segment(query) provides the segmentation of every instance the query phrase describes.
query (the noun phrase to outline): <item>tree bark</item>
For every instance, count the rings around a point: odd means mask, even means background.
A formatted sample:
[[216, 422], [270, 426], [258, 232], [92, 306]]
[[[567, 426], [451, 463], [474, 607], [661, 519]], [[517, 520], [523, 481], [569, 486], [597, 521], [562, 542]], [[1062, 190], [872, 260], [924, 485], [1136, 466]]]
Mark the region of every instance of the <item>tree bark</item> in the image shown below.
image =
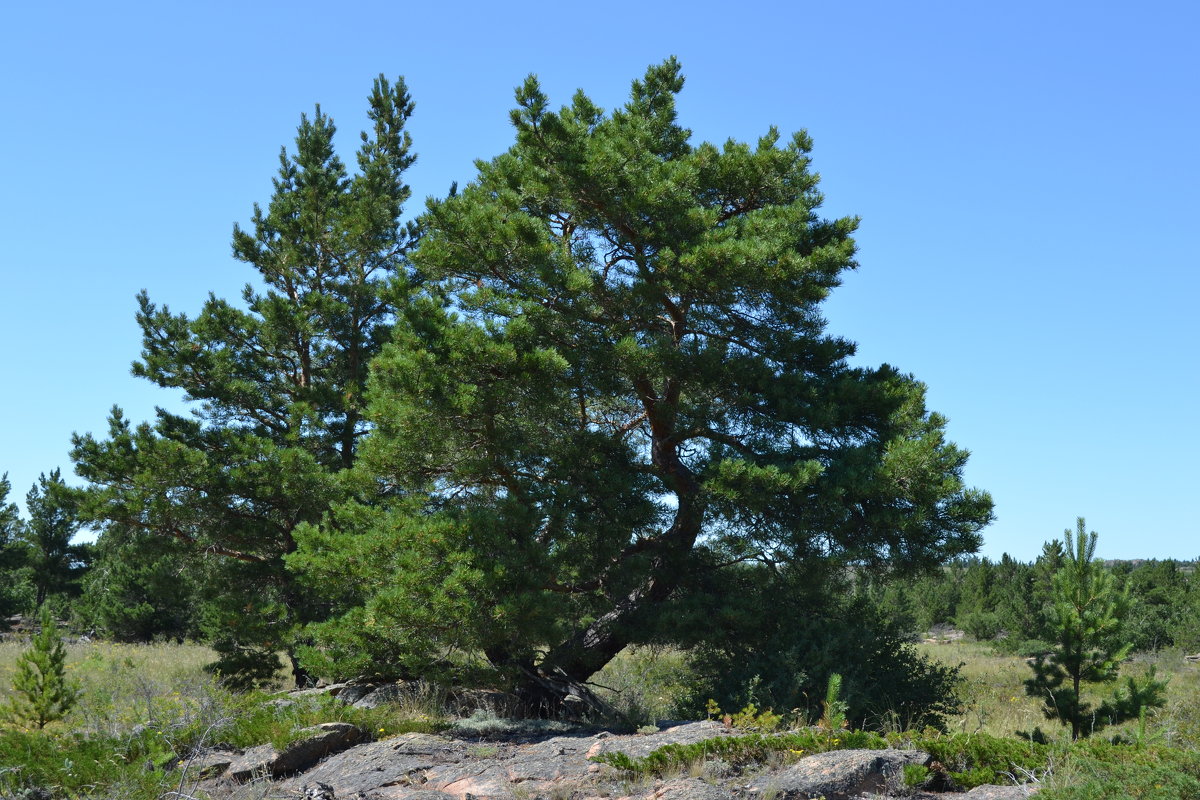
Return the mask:
[[697, 497], [698, 489], [693, 482], [694, 491], [682, 498], [672, 525], [661, 537], [646, 577], [641, 584], [616, 603], [612, 609], [550, 650], [534, 670], [527, 670], [519, 691], [537, 698], [548, 708], [562, 710], [567, 697], [574, 695], [590, 703], [579, 691], [590, 678], [633, 641], [638, 617], [654, 605], [669, 598], [683, 579], [684, 564], [701, 530], [703, 513]]

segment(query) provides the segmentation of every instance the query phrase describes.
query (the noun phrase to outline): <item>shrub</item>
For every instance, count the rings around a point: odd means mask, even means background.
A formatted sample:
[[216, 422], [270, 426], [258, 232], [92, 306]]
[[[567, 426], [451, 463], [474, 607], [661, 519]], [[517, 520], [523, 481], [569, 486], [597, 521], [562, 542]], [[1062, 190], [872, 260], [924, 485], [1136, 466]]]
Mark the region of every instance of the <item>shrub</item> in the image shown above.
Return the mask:
[[[802, 589], [792, 592], [765, 582], [757, 587], [750, 580], [739, 597], [726, 596], [726, 608], [713, 610], [706, 622], [711, 629], [729, 626], [693, 651], [693, 664], [697, 677], [692, 706], [699, 712], [710, 697], [726, 708], [740, 708], [749, 703], [782, 711], [792, 711], [812, 722], [822, 716], [830, 675], [841, 674], [840, 699], [847, 724], [857, 727], [942, 727], [945, 715], [957, 710], [958, 669], [918, 654], [905, 631], [866, 597], [843, 599], [828, 592], [814, 597]], [[766, 606], [772, 608], [772, 614], [761, 613]]]

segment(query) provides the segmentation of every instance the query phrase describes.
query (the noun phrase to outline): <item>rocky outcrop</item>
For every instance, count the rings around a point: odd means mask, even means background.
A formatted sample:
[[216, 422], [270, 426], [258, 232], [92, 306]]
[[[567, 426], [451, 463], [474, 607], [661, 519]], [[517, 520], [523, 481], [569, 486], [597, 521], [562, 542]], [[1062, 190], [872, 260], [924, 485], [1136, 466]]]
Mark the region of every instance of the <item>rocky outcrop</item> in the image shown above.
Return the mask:
[[961, 795], [962, 800], [1022, 800], [1029, 797], [1036, 791], [1036, 787], [1020, 786], [979, 786]]
[[[286, 791], [300, 792], [307, 784], [320, 783], [329, 786], [338, 798], [352, 797], [357, 793], [381, 790], [426, 788], [428, 772], [437, 769], [449, 770], [462, 776], [487, 764], [486, 752], [479, 751], [469, 767], [458, 768], [471, 755], [470, 744], [431, 735], [413, 733], [382, 741], [366, 744], [327, 759], [305, 774], [283, 782], [279, 787]], [[378, 796], [398, 796], [397, 792], [391, 791]]]
[[314, 800], [568, 800], [619, 798], [630, 800], [803, 800], [822, 796], [829, 800], [864, 800], [902, 794], [912, 800], [1012, 800], [1029, 796], [1026, 787], [979, 787], [967, 793], [935, 793], [902, 788], [905, 765], [928, 765], [930, 756], [916, 750], [846, 750], [815, 754], [784, 767], [741, 770], [718, 761], [698, 765], [671, 779], [635, 778], [592, 759], [603, 754], [621, 752], [636, 760], [667, 744], [692, 744], [734, 733], [717, 722], [698, 722], [678, 725], [652, 733], [633, 735], [593, 732], [483, 740], [414, 733], [382, 741], [349, 745], [353, 735], [344, 723], [325, 724], [279, 753], [268, 745], [238, 753], [211, 753], [193, 760], [208, 775], [222, 771], [221, 781], [208, 780], [204, 786], [214, 797], [241, 781], [259, 778], [272, 781], [256, 789], [257, 796]]
[[881, 794], [898, 789], [902, 783], [904, 766], [909, 765], [925, 765], [931, 760], [928, 754], [913, 750], [835, 750], [812, 755], [781, 771], [764, 775], [750, 784], [750, 790], [762, 797], [773, 795], [781, 800], [804, 800], [815, 797], [824, 797], [828, 800], [851, 800], [867, 794]]
[[[233, 756], [220, 775], [239, 783], [262, 777], [276, 778], [301, 772], [314, 766], [326, 756], [344, 751], [366, 740], [366, 734], [356, 726], [340, 722], [331, 722], [305, 729], [302, 736], [280, 750], [269, 744], [251, 748]], [[206, 754], [200, 762], [210, 774], [220, 765], [224, 754]]]

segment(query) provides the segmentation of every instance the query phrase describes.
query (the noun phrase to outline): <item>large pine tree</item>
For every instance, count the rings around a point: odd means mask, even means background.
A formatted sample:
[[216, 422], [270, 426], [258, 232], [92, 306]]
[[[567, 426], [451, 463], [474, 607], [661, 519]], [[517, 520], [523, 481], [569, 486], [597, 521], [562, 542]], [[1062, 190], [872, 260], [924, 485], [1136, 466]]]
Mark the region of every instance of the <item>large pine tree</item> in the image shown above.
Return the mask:
[[315, 520], [345, 492], [338, 475], [354, 464], [366, 427], [363, 417], [367, 365], [388, 338], [394, 315], [393, 293], [404, 294], [406, 254], [415, 232], [399, 221], [409, 191], [401, 176], [413, 160], [405, 125], [413, 106], [402, 80], [392, 84], [380, 76], [369, 97], [370, 132], [363, 132], [353, 175], [335, 153], [333, 121], [319, 110], [301, 120], [292, 154], [283, 147], [272, 199], [265, 210], [255, 205], [251, 230], [234, 227], [233, 255], [256, 270], [255, 283], [247, 285], [240, 305], [211, 296], [195, 318], [156, 305], [142, 292], [137, 318], [143, 333], [143, 353], [133, 372], [163, 387], [181, 389], [195, 406], [191, 416], [159, 410], [156, 422], [133, 425], [115, 408], [107, 438], [76, 436], [73, 453], [79, 474], [91, 482], [90, 512], [97, 520], [120, 526], [123, 535], [168, 536], [187, 544], [195, 556], [223, 556], [223, 562], [205, 565], [205, 593], [215, 600], [205, 615], [208, 630], [222, 656], [220, 670], [259, 679], [272, 673], [277, 649], [290, 649], [293, 624], [322, 612], [306, 602], [282, 566], [282, 556], [296, 549], [292, 531], [302, 522]]
[[631, 641], [671, 628], [662, 610], [696, 586], [720, 586], [720, 573], [750, 559], [782, 570], [817, 561], [916, 569], [977, 549], [980, 529], [991, 519], [991, 498], [960, 480], [967, 454], [943, 438], [944, 419], [926, 410], [923, 384], [891, 367], [849, 366], [854, 344], [826, 333], [819, 305], [854, 263], [853, 219], [823, 220], [805, 133], [783, 142], [773, 129], [755, 143], [695, 144], [676, 118], [675, 98], [684, 81], [672, 59], [647, 71], [624, 107], [607, 115], [582, 93], [556, 113], [533, 77], [517, 91], [516, 142], [460, 193], [431, 208], [414, 262], [433, 287], [376, 362], [371, 392], [374, 423], [364, 461], [395, 498], [390, 506], [343, 505], [326, 526], [302, 528], [300, 549], [288, 561], [344, 608], [344, 618], [313, 629], [320, 644], [309, 655], [322, 670], [351, 672], [388, 663], [416, 671], [481, 652], [492, 666], [515, 673], [532, 692], [571, 692]]

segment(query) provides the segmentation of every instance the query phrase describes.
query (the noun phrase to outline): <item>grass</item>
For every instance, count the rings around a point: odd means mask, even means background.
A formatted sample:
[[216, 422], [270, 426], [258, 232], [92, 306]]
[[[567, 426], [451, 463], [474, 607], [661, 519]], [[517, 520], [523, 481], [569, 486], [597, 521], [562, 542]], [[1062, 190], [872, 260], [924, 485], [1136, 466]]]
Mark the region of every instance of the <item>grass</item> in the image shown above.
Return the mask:
[[694, 677], [685, 652], [677, 648], [660, 646], [632, 646], [623, 650], [590, 680], [594, 690], [636, 726], [651, 725], [660, 720], [681, 719], [686, 716], [686, 704]]
[[[414, 731], [438, 732], [452, 724], [441, 716], [439, 692], [416, 692], [406, 703], [369, 710], [352, 708], [328, 697], [295, 698], [281, 702], [267, 693], [233, 694], [201, 669], [214, 658], [210, 649], [196, 645], [69, 644], [67, 673], [83, 687], [82, 700], [66, 719], [38, 732], [0, 723], [0, 796], [16, 796], [33, 787], [51, 788], [56, 797], [158, 798], [180, 787], [178, 764], [198, 746], [220, 742], [240, 748], [269, 742], [281, 747], [318, 722], [341, 721], [356, 724], [380, 739]], [[986, 643], [960, 641], [920, 646], [924, 653], [953, 665], [963, 663], [963, 712], [949, 719], [949, 734], [809, 731], [780, 736], [724, 737], [719, 743], [666, 749], [640, 761], [610, 761], [629, 773], [702, 772], [712, 764], [754, 761], [762, 765], [783, 763], [820, 750], [853, 746], [915, 745], [934, 755], [961, 786], [1023, 778], [1041, 780], [1046, 800], [1200, 797], [1200, 672], [1200, 666], [1189, 664], [1176, 652], [1137, 656], [1123, 667], [1123, 674], [1140, 674], [1156, 666], [1159, 676], [1169, 678], [1167, 706], [1139, 727], [1137, 722], [1106, 730], [1091, 741], [1069, 744], [1064, 728], [1042, 716], [1038, 701], [1025, 695], [1022, 682], [1032, 673], [1022, 658], [999, 653]], [[683, 652], [666, 648], [635, 648], [622, 653], [593, 681], [628, 716], [643, 722], [682, 717], [693, 681]], [[0, 701], [7, 693], [23, 643], [0, 642]], [[1014, 736], [1040, 726], [1052, 741], [1037, 747]]]
[[[631, 776], [672, 775], [700, 769], [713, 759], [761, 765], [791, 760], [804, 754], [852, 746], [913, 746], [931, 753], [961, 788], [985, 783], [1040, 782], [1045, 800], [1141, 798], [1164, 800], [1200, 796], [1200, 703], [1200, 666], [1186, 663], [1181, 652], [1140, 653], [1122, 666], [1122, 675], [1142, 676], [1153, 666], [1159, 678], [1168, 678], [1167, 705], [1145, 720], [1107, 728], [1092, 739], [1071, 743], [1067, 728], [1044, 718], [1039, 700], [1026, 695], [1023, 682], [1033, 674], [1023, 658], [998, 651], [989, 643], [961, 640], [919, 646], [923, 653], [956, 667], [961, 663], [963, 712], [948, 719], [948, 733], [894, 732], [881, 736], [860, 734], [834, 736], [817, 732], [737, 737], [691, 746], [669, 746], [642, 759], [628, 759], [614, 753], [603, 760]], [[643, 648], [625, 651], [595, 682], [611, 687], [610, 700], [650, 717], [673, 716], [686, 692], [690, 675], [684, 655], [676, 650]], [[1016, 734], [1041, 728], [1051, 743], [1036, 746]]]
[[[1066, 736], [1065, 727], [1044, 718], [1039, 699], [1026, 696], [1023, 682], [1033, 674], [1023, 658], [999, 652], [989, 643], [961, 640], [942, 644], [923, 644], [918, 646], [922, 653], [951, 665], [963, 664], [961, 674], [964, 680], [960, 694], [963, 701], [963, 712], [947, 719], [949, 730], [967, 733], [985, 732], [994, 736], [1015, 736], [1020, 732], [1030, 732], [1039, 726], [1050, 738]], [[1121, 674], [1142, 677], [1154, 666], [1159, 678], [1168, 680], [1166, 707], [1153, 713], [1143, 733], [1137, 720], [1105, 729], [1102, 735], [1106, 739], [1118, 735], [1131, 738], [1148, 735], [1170, 746], [1200, 748], [1200, 711], [1195, 700], [1200, 694], [1200, 665], [1186, 663], [1181, 652], [1168, 650], [1136, 655], [1122, 666]]]
[[[39, 732], [6, 720], [0, 726], [0, 796], [19, 796], [33, 788], [47, 788], [57, 797], [96, 797], [150, 800], [178, 788], [182, 776], [177, 768], [198, 748], [218, 743], [239, 748], [268, 743], [281, 747], [303, 735], [303, 729], [324, 722], [348, 722], [368, 731], [376, 740], [410, 732], [435, 732], [447, 727], [440, 708], [431, 706], [433, 695], [414, 695], [410, 702], [371, 709], [354, 708], [327, 696], [282, 699], [263, 692], [236, 695], [202, 669], [214, 658], [211, 650], [197, 645], [88, 643], [68, 645], [67, 674], [84, 689], [79, 704], [62, 720]], [[7, 696], [18, 655], [26, 648], [22, 643], [0, 642], [0, 703]]]

